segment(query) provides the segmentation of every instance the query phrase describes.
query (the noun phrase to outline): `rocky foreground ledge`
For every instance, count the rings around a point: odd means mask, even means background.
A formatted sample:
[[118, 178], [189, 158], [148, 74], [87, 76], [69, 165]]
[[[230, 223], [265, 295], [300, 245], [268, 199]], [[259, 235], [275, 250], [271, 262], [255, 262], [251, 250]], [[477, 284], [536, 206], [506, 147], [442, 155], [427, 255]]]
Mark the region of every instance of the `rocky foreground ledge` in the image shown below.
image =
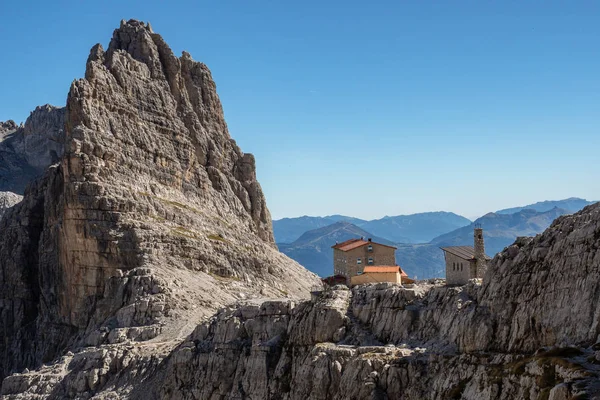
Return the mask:
[[[423, 399], [487, 399], [548, 398], [552, 399], [595, 398], [600, 370], [600, 347], [555, 347], [541, 348], [533, 354], [505, 353], [490, 351], [462, 352], [443, 330], [463, 330], [453, 320], [471, 317], [478, 307], [474, 296], [482, 288], [473, 284], [457, 288], [428, 285], [421, 285], [408, 289], [386, 283], [357, 287], [352, 292], [342, 286], [326, 291], [311, 301], [270, 301], [242, 304], [224, 309], [195, 329], [193, 333], [168, 355], [160, 356], [160, 344], [148, 344], [146, 348], [132, 343], [83, 349], [70, 353], [37, 371], [9, 376], [3, 383], [2, 394], [10, 398], [83, 398], [240, 399], [244, 398], [267, 399]], [[431, 328], [423, 332], [421, 323]]]
[[591, 399], [600, 397], [600, 356], [598, 303], [590, 300], [598, 297], [600, 254], [600, 205], [593, 205], [572, 216], [561, 217], [544, 233], [534, 238], [519, 240], [494, 259], [482, 284], [471, 283], [460, 288], [438, 285], [418, 285], [408, 288], [384, 284], [358, 286], [351, 291], [341, 286], [326, 291], [309, 301], [284, 300], [243, 302], [223, 309], [199, 325], [174, 348], [162, 342], [125, 340], [119, 343], [76, 348], [35, 371], [27, 371], [7, 377], [2, 384], [2, 394], [8, 398], [47, 398], [266, 399], [423, 399]]

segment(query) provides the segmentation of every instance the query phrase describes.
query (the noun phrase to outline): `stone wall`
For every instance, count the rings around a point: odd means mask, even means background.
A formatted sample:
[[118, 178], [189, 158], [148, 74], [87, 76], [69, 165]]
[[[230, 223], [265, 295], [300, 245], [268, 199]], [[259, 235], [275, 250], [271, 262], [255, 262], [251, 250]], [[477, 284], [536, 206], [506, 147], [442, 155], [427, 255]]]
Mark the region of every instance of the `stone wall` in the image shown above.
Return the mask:
[[463, 259], [455, 255], [448, 252], [444, 252], [445, 256], [446, 264], [446, 280], [447, 284], [452, 285], [461, 285], [466, 284], [471, 277], [470, 271], [472, 262]]

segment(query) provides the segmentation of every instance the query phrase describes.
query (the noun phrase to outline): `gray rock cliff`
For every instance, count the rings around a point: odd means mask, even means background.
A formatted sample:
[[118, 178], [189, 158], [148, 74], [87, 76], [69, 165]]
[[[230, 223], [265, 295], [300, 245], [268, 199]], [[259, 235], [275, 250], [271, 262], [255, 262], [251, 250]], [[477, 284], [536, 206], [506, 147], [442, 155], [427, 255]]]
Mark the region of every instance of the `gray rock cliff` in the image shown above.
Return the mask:
[[16, 194], [11, 192], [0, 192], [0, 219], [7, 209], [13, 206], [22, 200], [22, 196]]
[[[175, 346], [178, 338], [187, 336], [201, 319], [228, 303], [247, 298], [308, 296], [309, 288], [318, 282], [317, 277], [277, 251], [274, 245], [270, 215], [256, 175], [254, 156], [242, 152], [229, 135], [215, 85], [206, 65], [193, 61], [188, 53], [176, 58], [161, 37], [139, 21], [130, 20], [115, 31], [107, 51], [95, 45], [87, 62], [85, 78], [72, 83], [65, 112], [49, 107], [38, 108], [17, 133], [24, 138], [10, 146], [17, 153], [21, 146], [30, 150], [21, 153], [40, 162], [26, 161], [33, 168], [59, 161], [26, 188], [23, 201], [9, 210], [0, 223], [0, 336], [0, 377], [53, 360], [68, 349], [117, 343], [153, 341]], [[38, 133], [56, 139], [57, 148], [38, 142]], [[37, 118], [39, 112], [53, 115]]]
[[24, 125], [18, 126], [14, 121], [0, 122], [0, 191], [9, 191], [19, 194], [23, 194], [27, 185], [34, 179], [40, 177], [48, 166], [58, 162], [64, 151], [65, 131], [64, 133], [65, 108], [59, 108], [48, 105], [44, 105], [36, 108], [27, 119]]
[[475, 281], [461, 287], [449, 287], [433, 282], [404, 287], [384, 283], [359, 286], [351, 290], [336, 286], [310, 301], [244, 301], [236, 306], [228, 306], [202, 322], [172, 350], [164, 351], [159, 343], [148, 343], [146, 348], [127, 343], [84, 348], [63, 356], [35, 371], [11, 375], [3, 381], [2, 391], [9, 398], [93, 398], [220, 399], [224, 398], [295, 399], [522, 399], [551, 399], [600, 398], [600, 342], [595, 299], [598, 294], [600, 231], [600, 205], [593, 205], [574, 215], [560, 218], [545, 233], [534, 238], [521, 239], [494, 260], [482, 284]]

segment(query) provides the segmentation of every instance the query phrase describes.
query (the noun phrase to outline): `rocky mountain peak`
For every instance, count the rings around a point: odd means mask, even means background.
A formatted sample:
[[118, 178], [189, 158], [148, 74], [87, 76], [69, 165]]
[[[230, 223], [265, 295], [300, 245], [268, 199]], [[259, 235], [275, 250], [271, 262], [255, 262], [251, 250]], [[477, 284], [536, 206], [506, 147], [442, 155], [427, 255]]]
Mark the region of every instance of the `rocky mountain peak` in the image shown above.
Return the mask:
[[5, 132], [12, 131], [16, 130], [18, 127], [14, 120], [9, 120], [5, 122], [1, 122], [0, 120], [0, 135]]
[[11, 191], [22, 195], [28, 183], [41, 175], [49, 165], [57, 163], [64, 151], [65, 128], [64, 130], [65, 109], [48, 105], [38, 107], [31, 112], [25, 123], [19, 126], [13, 121], [8, 121], [0, 124], [0, 191]]
[[[59, 162], [29, 186], [22, 202], [7, 211], [0, 223], [0, 315], [14, 322], [0, 326], [0, 335], [6, 339], [0, 346], [0, 376], [51, 359], [70, 346], [92, 346], [153, 340], [167, 342], [186, 335], [198, 321], [223, 306], [241, 300], [264, 297], [303, 297], [318, 280], [315, 276], [277, 251], [273, 238], [271, 219], [256, 173], [254, 156], [243, 153], [229, 135], [215, 84], [207, 67], [186, 55], [177, 59], [163, 39], [142, 22], [132, 20], [120, 24], [105, 52], [100, 44], [92, 47], [87, 61], [85, 77], [72, 83], [67, 99], [66, 111], [47, 106], [36, 109], [24, 127], [27, 137], [43, 131], [65, 151], [55, 151]], [[58, 121], [63, 116], [64, 121], [56, 126], [45, 121]]]
[[42, 106], [38, 106], [30, 115], [25, 122], [23, 129], [24, 144], [27, 163], [39, 169], [43, 169], [54, 163], [58, 162], [64, 151], [65, 132], [64, 125], [66, 108], [62, 107], [57, 107], [47, 104]]
[[[115, 30], [106, 53], [99, 44], [92, 48], [86, 70], [86, 81], [93, 85], [105, 76], [116, 85], [138, 91], [140, 86], [151, 82], [151, 90], [146, 90], [148, 97], [142, 98], [134, 92], [139, 99], [136, 113], [149, 112], [148, 106], [168, 110], [171, 114], [158, 113], [150, 123], [160, 126], [161, 134], [174, 131], [186, 144], [187, 151], [174, 159], [186, 170], [193, 170], [197, 167], [203, 167], [213, 187], [223, 191], [229, 186], [252, 218], [254, 227], [260, 237], [269, 242], [274, 243], [271, 218], [265, 204], [264, 197], [256, 179], [255, 163], [252, 155], [243, 153], [230, 137], [219, 98], [216, 92], [216, 86], [206, 65], [195, 61], [185, 51], [181, 58], [176, 58], [160, 35], [153, 33], [148, 24], [135, 20], [128, 20]], [[157, 145], [162, 142], [160, 136], [151, 141], [140, 145], [147, 146], [158, 156], [163, 150]], [[151, 104], [146, 100], [162, 92], [172, 93], [160, 104]], [[82, 122], [78, 118], [83, 113], [73, 108], [71, 123], [75, 126]], [[224, 183], [224, 177], [232, 175], [237, 182]]]

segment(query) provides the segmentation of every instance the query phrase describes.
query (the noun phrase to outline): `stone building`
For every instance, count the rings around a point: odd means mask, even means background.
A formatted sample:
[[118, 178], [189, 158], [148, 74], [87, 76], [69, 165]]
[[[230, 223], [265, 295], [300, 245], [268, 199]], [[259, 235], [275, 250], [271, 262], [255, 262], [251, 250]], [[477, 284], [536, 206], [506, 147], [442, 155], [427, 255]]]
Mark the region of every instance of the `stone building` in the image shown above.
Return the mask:
[[474, 246], [454, 246], [441, 248], [444, 252], [446, 267], [446, 284], [451, 285], [462, 285], [467, 283], [469, 279], [478, 278], [483, 278], [487, 266], [487, 262], [492, 259], [485, 254], [483, 233], [483, 229], [479, 228], [474, 228]]
[[395, 265], [395, 247], [373, 242], [370, 238], [367, 240], [361, 239], [351, 239], [333, 246], [332, 245], [334, 262], [334, 275], [342, 275], [346, 277], [348, 285], [350, 283], [351, 277], [361, 274], [365, 266], [369, 266], [382, 265], [386, 266]]

